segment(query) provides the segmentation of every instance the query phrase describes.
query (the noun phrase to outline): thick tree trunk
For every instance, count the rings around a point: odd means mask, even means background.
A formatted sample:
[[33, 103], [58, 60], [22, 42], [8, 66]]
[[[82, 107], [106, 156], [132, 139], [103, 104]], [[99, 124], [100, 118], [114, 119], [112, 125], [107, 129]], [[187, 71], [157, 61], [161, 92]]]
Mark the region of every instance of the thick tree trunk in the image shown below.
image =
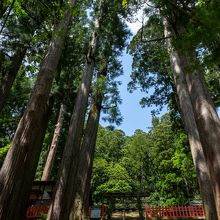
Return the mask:
[[41, 180], [44, 181], [48, 181], [51, 174], [57, 149], [60, 135], [61, 133], [64, 119], [65, 107], [62, 103], [61, 105], [58, 118], [53, 137], [51, 145], [49, 149], [46, 162], [44, 167], [43, 174]]
[[[209, 169], [213, 186], [214, 193], [218, 219], [220, 219], [220, 121], [213, 102], [211, 99], [207, 86], [204, 79], [203, 75], [196, 70], [195, 70], [190, 73], [186, 74], [187, 84], [191, 99], [193, 104], [196, 121], [200, 136], [203, 146], [207, 162], [208, 162]], [[183, 58], [190, 68], [192, 56], [190, 62], [188, 57], [183, 57]]]
[[[77, 184], [76, 192], [74, 192], [74, 201], [72, 211], [71, 220], [79, 220], [83, 219], [86, 220], [90, 219], [89, 214], [89, 200], [90, 186], [92, 171], [93, 161], [95, 150], [96, 141], [98, 129], [102, 102], [103, 96], [102, 92], [97, 86], [96, 90], [96, 94], [93, 98], [92, 104], [90, 110], [82, 143], [81, 148], [79, 166], [77, 173]], [[108, 61], [107, 61], [102, 71], [99, 72], [98, 76], [98, 81], [101, 76], [106, 77]]]
[[82, 143], [80, 155], [80, 159], [77, 177], [77, 191], [73, 194], [75, 194], [75, 200], [73, 206], [74, 206], [72, 210], [72, 216], [71, 220], [74, 220], [89, 219], [87, 207], [88, 206], [84, 203], [87, 201], [87, 197], [90, 191], [88, 187], [88, 182], [92, 181], [91, 180], [90, 170], [92, 169], [94, 153], [95, 151], [95, 146], [98, 128], [101, 106], [102, 105], [92, 104], [88, 119], [87, 124], [85, 131], [85, 135]]
[[83, 198], [82, 215], [82, 219], [85, 220], [83, 219], [87, 220], [90, 219], [89, 212], [89, 208], [91, 204], [90, 205], [91, 199], [91, 183], [92, 175], [93, 163], [94, 155], [91, 155], [91, 163], [89, 167], [87, 172], [87, 176], [85, 188], [87, 190], [84, 190], [85, 194], [84, 192]]
[[50, 208], [47, 218], [49, 220], [60, 220], [69, 219], [72, 206], [73, 205], [74, 197], [73, 195], [76, 190], [76, 179], [79, 160], [81, 142], [86, 111], [88, 101], [88, 97], [90, 89], [95, 63], [96, 52], [98, 44], [99, 33], [100, 29], [100, 22], [102, 15], [103, 0], [100, 0], [99, 5], [99, 11], [98, 9], [99, 16], [97, 16], [89, 48], [88, 49], [87, 57], [85, 67], [85, 69], [83, 73], [81, 82], [76, 99], [74, 108], [70, 123], [68, 135], [63, 155], [57, 183], [55, 188], [55, 192]]
[[[193, 160], [197, 175], [200, 187], [201, 194], [203, 198], [205, 207], [206, 217], [207, 220], [218, 220], [217, 216], [216, 211], [212, 186], [210, 179], [210, 174], [207, 166], [203, 149], [200, 137], [196, 123], [192, 104], [189, 93], [187, 89], [186, 81], [185, 76], [183, 70], [183, 64], [178, 54], [173, 47], [171, 43], [171, 39], [167, 39], [168, 53], [169, 51], [172, 67], [173, 65], [174, 79], [175, 83], [182, 115], [186, 132], [188, 133], [189, 142]], [[163, 19], [164, 27], [165, 31], [164, 32], [166, 37], [170, 36], [173, 32], [169, 29], [169, 25], [166, 19]]]
[[[45, 131], [42, 126], [45, 122], [45, 117], [48, 109], [47, 104], [50, 91], [55, 73], [61, 54], [65, 38], [71, 18], [71, 11], [69, 10], [64, 13], [64, 17], [58, 26], [49, 45], [48, 51], [41, 66], [38, 77], [25, 113], [20, 121], [10, 148], [0, 172], [0, 220], [21, 220], [25, 219], [26, 211], [26, 207], [31, 187], [35, 172], [41, 149], [43, 138]], [[70, 2], [74, 5], [74, 0]]]
[[8, 97], [10, 93], [10, 91], [16, 77], [21, 65], [26, 53], [27, 49], [27, 47], [25, 46], [17, 49], [17, 50], [13, 56], [10, 66], [8, 70], [2, 78], [0, 84], [0, 112], [1, 112]]
[[[31, 189], [33, 180], [35, 175], [34, 171], [30, 174], [28, 174], [32, 177], [24, 179], [26, 180], [25, 184], [22, 183], [23, 179], [17, 178], [14, 184], [10, 181], [10, 177], [17, 177], [16, 173], [11, 172], [12, 174], [11, 176], [7, 177], [3, 180], [9, 185], [4, 185], [4, 189], [1, 184], [1, 195], [0, 201], [6, 201], [6, 204], [1, 205], [1, 213], [0, 219], [3, 220], [13, 220], [11, 219], [21, 220], [25, 219], [26, 215], [26, 208], [28, 204], [29, 193]], [[34, 149], [32, 155], [26, 153], [26, 159], [25, 157], [22, 166], [18, 166], [17, 172], [19, 176], [25, 177], [24, 173], [25, 175], [28, 165], [28, 170], [35, 170], [37, 165], [29, 162], [38, 160], [38, 154], [39, 148], [42, 144], [47, 127], [50, 115], [51, 116], [53, 101], [46, 106], [45, 114], [43, 116], [43, 122], [40, 129], [36, 130], [38, 134], [36, 139], [32, 146]], [[27, 149], [22, 149], [22, 152], [14, 151], [9, 156], [14, 159], [11, 159], [11, 164], [9, 164], [8, 169], [12, 170], [11, 168], [15, 164], [19, 164], [17, 158], [24, 152], [29, 150]], [[4, 167], [1, 172], [1, 176], [6, 174], [2, 172], [7, 171], [7, 167]], [[23, 200], [22, 197], [16, 197], [13, 195], [22, 195], [27, 200]], [[5, 191], [2, 194], [2, 190], [3, 190], [7, 190], [8, 194], [5, 193]], [[22, 122], [20, 122], [19, 126], [22, 126]], [[8, 198], [12, 200], [8, 202]]]

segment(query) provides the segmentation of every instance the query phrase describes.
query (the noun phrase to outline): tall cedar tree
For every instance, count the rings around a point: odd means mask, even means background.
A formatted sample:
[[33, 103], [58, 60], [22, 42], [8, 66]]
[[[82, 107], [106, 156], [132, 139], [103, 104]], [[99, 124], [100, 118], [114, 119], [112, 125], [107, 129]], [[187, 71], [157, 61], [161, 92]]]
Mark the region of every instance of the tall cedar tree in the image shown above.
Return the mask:
[[11, 63], [9, 67], [6, 72], [2, 78], [0, 82], [0, 112], [1, 112], [10, 93], [10, 91], [12, 87], [18, 72], [21, 66], [23, 60], [25, 56], [27, 49], [27, 45], [19, 45], [19, 46], [11, 59]]
[[56, 126], [55, 127], [54, 133], [51, 144], [50, 148], [49, 148], [47, 157], [43, 172], [43, 174], [41, 180], [44, 181], [49, 181], [51, 173], [53, 166], [54, 161], [56, 154], [59, 141], [59, 138], [61, 134], [64, 118], [65, 109], [65, 105], [63, 104], [61, 104], [59, 112], [59, 114]]
[[93, 161], [95, 149], [96, 140], [97, 136], [99, 122], [102, 105], [103, 95], [104, 95], [102, 89], [104, 88], [99, 88], [100, 86], [98, 81], [105, 79], [107, 73], [107, 69], [109, 57], [105, 57], [103, 62], [106, 62], [103, 65], [103, 69], [99, 71], [97, 78], [96, 87], [94, 92], [95, 94], [92, 101], [87, 122], [83, 139], [81, 146], [79, 166], [77, 173], [77, 190], [74, 194], [74, 201], [72, 211], [72, 215], [74, 220], [81, 219], [89, 219], [89, 212], [88, 214], [89, 206], [89, 201], [90, 185], [92, 170]]
[[179, 104], [183, 119], [186, 132], [187, 130], [191, 150], [192, 156], [197, 174], [201, 193], [204, 201], [206, 218], [208, 220], [213, 220], [217, 219], [217, 215], [215, 206], [214, 197], [212, 189], [212, 185], [210, 180], [210, 176], [206, 162], [204, 153], [201, 142], [200, 137], [196, 123], [192, 104], [189, 93], [187, 89], [185, 76], [183, 70], [183, 66], [182, 68], [183, 63], [178, 53], [172, 45], [171, 39], [168, 37], [174, 34], [170, 27], [170, 26], [166, 18], [164, 16], [163, 20], [164, 28], [164, 34], [167, 39], [167, 43], [168, 51], [170, 55], [170, 60], [173, 67], [174, 81], [178, 97]]
[[[9, 48], [4, 48], [8, 53], [7, 55], [3, 53], [2, 54], [5, 58], [6, 56], [10, 57], [10, 63], [3, 68], [3, 58], [0, 62], [0, 69], [2, 76], [0, 82], [0, 112], [1, 112], [10, 94], [10, 92], [16, 77], [21, 66], [27, 51], [28, 50], [34, 34], [38, 30], [39, 30], [43, 23], [46, 19], [45, 12], [45, 8], [43, 11], [41, 7], [31, 14], [27, 14], [34, 9], [35, 9], [36, 5], [34, 2], [30, 2], [24, 9], [23, 1], [16, 1], [16, 6], [14, 0], [11, 3], [4, 22], [4, 26], [1, 28], [7, 29], [2, 34], [3, 41], [11, 42]], [[9, 1], [4, 1], [0, 7], [1, 9], [1, 6], [6, 10], [9, 4]], [[13, 14], [9, 18], [9, 14], [13, 7]], [[16, 23], [16, 28], [13, 27]], [[11, 57], [8, 54], [13, 54]], [[7, 22], [10, 25], [6, 25]], [[27, 23], [30, 25], [27, 27]]]
[[64, 13], [64, 17], [56, 27], [49, 45], [47, 53], [42, 63], [30, 100], [23, 116], [19, 123], [10, 148], [0, 172], [0, 219], [5, 220], [10, 220], [14, 219], [21, 220], [25, 219], [27, 205], [30, 191], [40, 153], [42, 143], [45, 133], [44, 127], [47, 128], [45, 117], [47, 116], [48, 108], [48, 99], [52, 84], [59, 61], [67, 32], [72, 16], [72, 8], [75, 4], [75, 0], [71, 0], [68, 7]]
[[[187, 50], [180, 49], [180, 45], [184, 49], [184, 39], [179, 41], [179, 45], [177, 45], [179, 57], [181, 57], [182, 68], [184, 72], [186, 79], [188, 89], [193, 107], [195, 117], [197, 126], [205, 155], [206, 161], [207, 161], [210, 174], [215, 201], [216, 208], [218, 219], [220, 219], [220, 153], [220, 121], [215, 107], [208, 90], [207, 86], [205, 82], [203, 73], [200, 69], [197, 62], [195, 54], [195, 48], [188, 46]], [[173, 11], [173, 16], [169, 21], [172, 26], [172, 29], [174, 33], [174, 36], [184, 36], [186, 33], [186, 23], [183, 19], [183, 15], [181, 6], [173, 5], [179, 9], [179, 11], [175, 11], [172, 3], [171, 7], [168, 3], [167, 8], [172, 7]], [[196, 64], [198, 66], [195, 68]]]
[[[16, 21], [10, 21], [10, 23], [14, 22], [18, 22], [19, 26], [19, 27], [16, 28], [21, 28], [26, 29], [25, 30], [22, 36], [21, 34], [15, 45], [12, 44], [10, 51], [13, 55], [10, 58], [10, 63], [3, 68], [2, 69], [4, 60], [1, 60], [0, 69], [0, 71], [2, 75], [0, 82], [0, 114], [7, 100], [16, 77], [24, 59], [24, 58], [32, 40], [34, 32], [41, 26], [37, 23], [31, 18], [25, 16], [19, 15], [20, 16], [15, 16], [15, 19], [12, 15], [12, 19], [18, 20]], [[11, 34], [16, 39], [17, 37], [15, 33], [10, 33], [10, 27], [9, 28], [9, 33], [3, 33], [3, 40], [5, 34], [7, 39]], [[14, 0], [11, 4], [10, 8], [14, 6]], [[27, 21], [30, 25], [28, 28], [26, 27]], [[1, 3], [6, 7], [7, 3], [5, 2], [6, 3]], [[13, 46], [15, 47], [15, 51], [13, 51]], [[6, 56], [4, 53], [1, 55]], [[33, 9], [33, 6], [32, 8], [29, 9]]]
[[89, 93], [91, 85], [93, 73], [95, 65], [97, 48], [98, 48], [100, 27], [103, 14], [103, 8], [106, 3], [104, 0], [99, 0], [98, 3], [94, 25], [94, 27], [91, 39], [86, 58], [85, 68], [82, 77], [81, 83], [76, 97], [75, 104], [70, 123], [68, 135], [63, 154], [62, 159], [61, 166], [59, 172], [58, 181], [55, 188], [55, 192], [53, 197], [47, 218], [49, 220], [58, 220], [69, 219], [70, 214], [73, 202], [73, 194], [77, 187], [75, 182], [76, 178], [79, 160], [80, 148], [83, 129], [88, 100]]
[[[128, 33], [120, 19], [116, 12], [111, 18], [106, 21], [110, 23], [109, 28], [105, 31], [102, 32], [102, 45], [104, 46], [103, 50], [100, 54], [99, 60], [100, 60], [95, 87], [92, 94], [93, 96], [89, 114], [83, 138], [81, 146], [80, 159], [79, 166], [77, 174], [77, 190], [74, 194], [74, 201], [72, 209], [72, 213], [73, 219], [89, 219], [89, 203], [90, 187], [92, 170], [94, 154], [98, 129], [100, 115], [102, 107], [102, 103], [105, 95], [104, 94], [110, 87], [109, 83], [114, 80], [116, 76], [122, 72], [119, 66], [111, 68], [108, 66], [112, 63], [113, 67], [117, 58], [121, 53], [125, 45], [126, 38]], [[117, 115], [116, 118], [112, 118], [117, 124]], [[112, 114], [111, 117], [115, 117]], [[107, 78], [107, 74], [109, 75]]]
[[95, 149], [95, 145], [96, 141], [100, 115], [102, 98], [97, 96], [98, 97], [94, 99], [90, 110], [88, 119], [82, 144], [81, 148], [79, 166], [77, 176], [77, 192], [73, 194], [75, 194], [75, 201], [72, 210], [72, 219], [76, 220], [77, 219], [89, 219], [89, 212], [88, 214], [89, 206], [89, 202], [90, 184], [92, 171], [92, 167]]
[[213, 102], [212, 100], [202, 73], [197, 69], [195, 69], [189, 73], [188, 68], [192, 67], [193, 57], [189, 55], [188, 56], [182, 55], [182, 62], [186, 64], [185, 69], [183, 65], [183, 68], [186, 73], [186, 80], [189, 92], [193, 106], [194, 110], [195, 117], [203, 148], [208, 165], [212, 183], [218, 219], [220, 219], [220, 120]]

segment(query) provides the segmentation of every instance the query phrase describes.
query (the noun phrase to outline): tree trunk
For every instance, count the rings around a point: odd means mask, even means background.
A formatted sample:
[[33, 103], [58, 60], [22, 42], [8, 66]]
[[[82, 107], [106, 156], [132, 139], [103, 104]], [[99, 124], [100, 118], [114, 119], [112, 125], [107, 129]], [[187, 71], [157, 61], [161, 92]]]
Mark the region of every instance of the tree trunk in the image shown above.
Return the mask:
[[73, 194], [76, 190], [76, 179], [79, 160], [81, 142], [86, 111], [88, 101], [88, 97], [90, 89], [95, 63], [96, 52], [98, 44], [99, 33], [100, 29], [100, 22], [102, 15], [103, 0], [99, 0], [99, 8], [98, 12], [100, 12], [95, 21], [95, 24], [90, 44], [88, 51], [85, 65], [85, 69], [83, 73], [81, 82], [76, 99], [74, 108], [70, 123], [68, 135], [62, 158], [61, 167], [59, 171], [58, 180], [57, 185], [56, 183], [55, 191], [47, 218], [49, 220], [60, 220], [69, 219], [72, 206], [74, 201]]
[[0, 17], [1, 19], [8, 8], [8, 12], [5, 18], [1, 28], [0, 31], [1, 34], [2, 32], [5, 27], [10, 14], [13, 8], [16, 1], [17, 0], [13, 0], [11, 3], [10, 8], [9, 6], [7, 2], [8, 1], [4, 1], [1, 6], [0, 11]]
[[[92, 173], [93, 159], [94, 157], [96, 141], [98, 129], [102, 103], [103, 97], [103, 92], [96, 86], [96, 94], [93, 98], [92, 104], [90, 110], [84, 135], [81, 147], [79, 166], [77, 174], [77, 188], [75, 193], [74, 191], [74, 201], [72, 211], [72, 216], [71, 220], [79, 220], [83, 219], [86, 220], [90, 219], [89, 212], [89, 201], [90, 185]], [[96, 84], [98, 85], [98, 79], [102, 76], [106, 77], [107, 73], [107, 68], [109, 56], [105, 59], [107, 60], [102, 70], [98, 73], [97, 80]]]
[[[34, 88], [26, 110], [18, 126], [9, 151], [0, 172], [0, 220], [21, 220], [25, 219], [26, 211], [26, 207], [28, 199], [40, 153], [45, 130], [42, 126], [45, 122], [45, 117], [48, 108], [47, 103], [52, 84], [63, 46], [65, 37], [71, 18], [71, 11], [67, 10], [64, 14], [64, 18], [57, 27], [55, 32], [49, 45], [48, 51], [44, 59]], [[74, 3], [74, 0], [71, 1], [71, 7]]]
[[[171, 64], [173, 65], [174, 81], [175, 83], [180, 106], [186, 132], [188, 133], [189, 142], [193, 160], [197, 175], [200, 187], [201, 194], [203, 198], [204, 202], [206, 217], [207, 220], [217, 220], [217, 217], [212, 186], [210, 179], [210, 174], [206, 162], [202, 144], [196, 123], [192, 104], [189, 93], [187, 89], [185, 76], [182, 67], [183, 63], [178, 54], [173, 47], [170, 39], [168, 37], [167, 41], [168, 51], [170, 55]], [[171, 36], [172, 32], [166, 18], [163, 18], [164, 29], [165, 37]]]
[[[191, 99], [193, 104], [195, 117], [201, 140], [203, 145], [206, 158], [208, 164], [212, 182], [218, 218], [220, 220], [220, 121], [213, 102], [208, 91], [208, 89], [204, 79], [203, 75], [196, 70], [191, 73], [186, 74], [187, 84]], [[189, 66], [192, 64], [188, 57], [184, 57], [186, 62]], [[190, 58], [193, 60], [193, 57]]]
[[113, 219], [112, 218], [113, 211], [115, 207], [115, 201], [116, 203], [115, 199], [116, 200], [113, 196], [110, 196], [108, 203], [109, 204], [109, 208], [107, 218], [109, 220]]
[[87, 208], [89, 207], [84, 203], [87, 202], [87, 197], [90, 191], [88, 187], [91, 180], [91, 174], [90, 170], [92, 170], [93, 161], [95, 149], [96, 140], [99, 122], [99, 121], [101, 106], [96, 104], [92, 104], [91, 109], [89, 115], [84, 137], [81, 148], [79, 165], [77, 177], [77, 191], [73, 194], [75, 194], [75, 200], [73, 206], [72, 212], [72, 216], [71, 220], [74, 220], [89, 219], [88, 212]]
[[55, 127], [55, 129], [52, 141], [51, 146], [50, 146], [47, 158], [44, 168], [43, 173], [41, 180], [44, 181], [48, 181], [51, 174], [57, 149], [60, 135], [62, 130], [63, 123], [65, 110], [65, 107], [62, 103], [61, 105], [58, 118], [57, 123]]
[[142, 200], [139, 194], [139, 193], [138, 191], [137, 200], [137, 204], [139, 215], [139, 219], [142, 220], [144, 219], [143, 210], [143, 205]]
[[[12, 176], [6, 176], [4, 180], [8, 185], [1, 186], [1, 197], [0, 196], [1, 201], [7, 201], [7, 207], [5, 203], [1, 206], [1, 215], [0, 220], [9, 220], [15, 219], [21, 220], [25, 219], [26, 215], [26, 208], [28, 204], [29, 192], [30, 192], [35, 174], [33, 171], [30, 175], [32, 177], [24, 179], [26, 180], [25, 184], [22, 183], [23, 179], [17, 178], [15, 183], [11, 182], [10, 177]], [[38, 134], [36, 139], [32, 144], [34, 150], [32, 155], [26, 153], [26, 158], [24, 159], [23, 166], [17, 167], [19, 168], [15, 170], [20, 174], [14, 173], [12, 177], [20, 176], [24, 177], [28, 166], [28, 170], [35, 170], [37, 165], [29, 162], [38, 160], [37, 159], [39, 148], [42, 144], [52, 110], [53, 102], [49, 102], [46, 109], [45, 113], [43, 116], [43, 122], [40, 129], [36, 130]], [[8, 166], [10, 172], [12, 170], [11, 167], [15, 164], [19, 164], [18, 163], [17, 157], [22, 153], [28, 150], [29, 149], [22, 149], [22, 152], [17, 152], [19, 151], [14, 152], [10, 155], [11, 159], [12, 166]], [[1, 171], [1, 177], [3, 172], [8, 171], [6, 166]], [[27, 200], [23, 200], [22, 197], [16, 197], [13, 195], [22, 195]], [[2, 190], [7, 190], [8, 194], [3, 191]], [[20, 122], [19, 126], [23, 126], [20, 124], [23, 122]], [[8, 198], [12, 200], [8, 202]], [[1, 178], [1, 184], [3, 182]], [[14, 205], [15, 203], [15, 209]], [[5, 161], [4, 164], [5, 166]]]
[[[89, 208], [91, 204], [90, 204], [92, 197], [90, 189], [91, 189], [91, 183], [92, 175], [93, 163], [94, 155], [92, 155], [91, 158], [92, 158], [91, 163], [88, 169], [87, 174], [86, 184], [84, 188], [87, 190], [84, 190], [85, 194], [84, 192], [83, 198], [82, 215], [82, 219], [88, 220], [89, 218], [90, 220], [89, 212]], [[94, 153], [95, 155], [95, 150]]]
[[24, 58], [27, 50], [27, 46], [23, 46], [18, 48], [13, 57], [9, 68], [5, 75], [2, 78], [0, 84], [0, 114], [8, 97], [10, 93], [10, 91], [16, 77], [21, 65]]

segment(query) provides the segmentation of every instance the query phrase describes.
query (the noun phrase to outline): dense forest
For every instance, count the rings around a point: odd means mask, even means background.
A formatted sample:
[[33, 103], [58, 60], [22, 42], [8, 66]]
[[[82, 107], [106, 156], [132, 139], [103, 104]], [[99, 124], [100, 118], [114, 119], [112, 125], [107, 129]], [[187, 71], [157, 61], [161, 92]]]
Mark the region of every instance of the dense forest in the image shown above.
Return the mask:
[[[132, 204], [141, 210], [142, 202], [154, 205], [165, 205], [188, 204], [200, 198], [204, 206], [206, 220], [220, 220], [220, 120], [216, 109], [220, 106], [220, 19], [220, 0], [97, 0], [93, 1], [69, 0], [0, 0], [0, 167], [0, 220], [25, 220], [33, 180], [47, 181], [52, 180], [56, 182], [47, 215], [47, 220], [89, 219], [89, 205], [105, 203], [113, 207], [118, 201], [110, 199], [108, 195], [117, 193], [134, 195]], [[136, 130], [132, 136], [128, 136], [116, 127], [124, 122], [120, 110], [121, 99], [119, 89], [121, 83], [117, 78], [123, 74], [130, 74], [129, 91], [141, 90], [146, 95], [139, 101], [142, 107], [153, 106], [152, 116], [152, 125], [147, 132]], [[121, 57], [125, 50], [133, 57], [132, 73], [123, 73]], [[143, 11], [141, 29], [133, 37], [127, 25], [128, 22], [135, 22], [137, 13]], [[157, 115], [165, 105], [169, 111], [161, 117]], [[103, 128], [100, 124], [101, 115], [103, 120], [109, 122], [109, 126]]]

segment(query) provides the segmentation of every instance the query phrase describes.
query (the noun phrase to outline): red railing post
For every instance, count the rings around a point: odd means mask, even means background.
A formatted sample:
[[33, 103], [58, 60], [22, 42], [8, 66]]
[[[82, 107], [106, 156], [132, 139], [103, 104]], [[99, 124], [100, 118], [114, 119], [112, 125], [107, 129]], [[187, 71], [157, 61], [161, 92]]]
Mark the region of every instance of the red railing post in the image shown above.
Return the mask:
[[147, 205], [145, 207], [145, 213], [146, 219], [161, 218], [171, 219], [174, 218], [192, 218], [196, 219], [199, 217], [205, 217], [204, 214], [204, 208], [202, 205], [184, 206], [159, 206], [157, 207], [153, 206], [151, 207]]
[[104, 215], [104, 206], [102, 205], [101, 204], [100, 213], [101, 219]]

